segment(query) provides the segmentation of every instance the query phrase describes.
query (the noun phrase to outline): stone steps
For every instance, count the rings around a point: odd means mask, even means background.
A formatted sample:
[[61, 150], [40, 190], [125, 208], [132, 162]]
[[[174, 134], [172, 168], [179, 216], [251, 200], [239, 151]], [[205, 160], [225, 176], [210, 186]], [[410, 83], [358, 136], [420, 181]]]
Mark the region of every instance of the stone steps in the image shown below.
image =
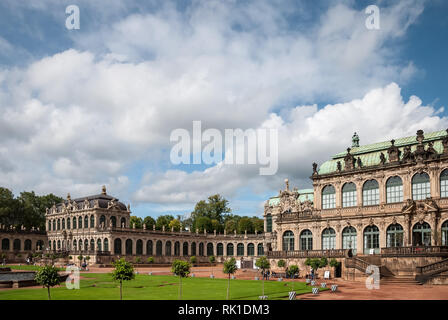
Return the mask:
[[407, 277], [385, 277], [381, 278], [381, 285], [421, 285], [421, 283], [417, 281], [413, 278]]

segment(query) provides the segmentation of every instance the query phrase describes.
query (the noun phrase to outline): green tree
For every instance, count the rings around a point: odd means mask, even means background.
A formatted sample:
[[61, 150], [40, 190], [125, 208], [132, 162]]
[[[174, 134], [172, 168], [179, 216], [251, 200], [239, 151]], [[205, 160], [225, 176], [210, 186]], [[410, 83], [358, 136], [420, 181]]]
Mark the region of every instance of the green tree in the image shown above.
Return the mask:
[[277, 262], [277, 266], [280, 268], [285, 268], [286, 266], [286, 264], [285, 260], [281, 259]]
[[254, 231], [256, 230], [258, 233], [263, 232], [264, 232], [264, 220], [257, 217], [252, 217], [251, 219], [254, 227]]
[[197, 263], [197, 259], [196, 256], [191, 256], [190, 259], [190, 263], [193, 265]]
[[215, 260], [215, 256], [211, 255], [210, 257], [209, 255], [209, 260], [211, 268], [211, 274], [213, 277], [213, 268], [212, 264], [214, 263], [216, 259]]
[[133, 224], [135, 223], [135, 228], [138, 229], [142, 229], [143, 227], [143, 222], [142, 218], [135, 216], [131, 216], [130, 218], [130, 222], [129, 224], [130, 228], [133, 228]]
[[81, 263], [83, 259], [83, 257], [84, 256], [80, 255], [76, 258], [79, 260], [79, 261], [81, 267]]
[[174, 217], [171, 215], [162, 215], [158, 217], [156, 221], [156, 229], [158, 230], [162, 230], [163, 228], [163, 226], [165, 226], [165, 230], [170, 230], [169, 224], [172, 219], [173, 221]]
[[295, 278], [294, 277], [299, 271], [299, 267], [296, 265], [291, 265], [288, 270], [288, 274], [291, 278]]
[[[217, 194], [208, 197], [207, 201], [203, 200], [199, 201], [195, 206], [194, 210], [190, 216], [192, 223], [193, 230], [197, 228], [201, 230], [202, 225], [202, 232], [204, 229], [204, 221], [207, 221], [203, 219], [199, 225], [197, 220], [202, 217], [205, 217], [209, 219], [210, 223], [205, 229], [210, 230], [217, 230], [217, 232], [223, 231], [224, 219], [224, 215], [229, 213], [232, 211], [228, 206], [228, 200]], [[216, 220], [218, 223], [212, 224], [212, 220]]]
[[42, 286], [47, 288], [48, 300], [51, 300], [50, 289], [50, 288], [59, 284], [60, 282], [60, 278], [58, 273], [58, 269], [56, 267], [49, 265], [47, 265], [40, 268], [39, 268], [35, 275], [35, 281]]
[[194, 228], [195, 230], [198, 229], [198, 231], [202, 233], [204, 230], [209, 231], [211, 231], [212, 227], [211, 219], [210, 218], [205, 216], [200, 216], [202, 217], [198, 217], [194, 222]]
[[225, 223], [225, 229], [227, 233], [232, 233], [237, 230], [238, 223], [238, 219], [228, 219]]
[[264, 278], [265, 270], [270, 269], [270, 263], [268, 259], [264, 256], [263, 256], [256, 260], [256, 261], [255, 265], [262, 270], [262, 296], [264, 296]]
[[151, 265], [154, 263], [154, 259], [151, 255], [151, 257], [148, 257], [146, 260], [147, 263]]
[[181, 223], [180, 220], [176, 219], [174, 219], [169, 222], [169, 230], [173, 229], [175, 231], [180, 231], [181, 227]]
[[237, 267], [235, 258], [231, 258], [227, 260], [226, 260], [223, 265], [223, 273], [228, 275], [227, 297], [227, 300], [229, 300], [230, 294], [230, 277], [237, 271]]
[[176, 259], [172, 264], [172, 268], [171, 270], [175, 275], [179, 277], [179, 300], [183, 299], [182, 298], [182, 279], [183, 277], [187, 277], [190, 272], [191, 264], [186, 261]]
[[122, 300], [122, 285], [123, 281], [127, 281], [131, 280], [135, 278], [134, 269], [131, 263], [126, 261], [124, 257], [113, 262], [114, 269], [112, 273], [112, 279], [115, 281], [119, 281], [120, 285], [120, 300]]
[[151, 230], [153, 229], [153, 225], [156, 225], [156, 220], [153, 218], [149, 216], [148, 216], [144, 218], [143, 223], [144, 224], [145, 224], [147, 229]]
[[247, 233], [254, 233], [254, 226], [251, 218], [247, 217], [242, 217], [239, 221], [238, 223], [237, 232], [241, 234], [246, 232], [247, 230]]

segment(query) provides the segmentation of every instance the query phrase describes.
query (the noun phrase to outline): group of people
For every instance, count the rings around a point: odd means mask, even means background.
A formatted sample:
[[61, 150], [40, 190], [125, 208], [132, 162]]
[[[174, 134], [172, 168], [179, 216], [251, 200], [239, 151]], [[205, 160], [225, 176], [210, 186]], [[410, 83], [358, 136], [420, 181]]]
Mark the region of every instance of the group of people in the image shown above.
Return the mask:
[[270, 270], [265, 270], [267, 271], [262, 271], [263, 279], [268, 280], [269, 280], [269, 279], [271, 275], [271, 274]]

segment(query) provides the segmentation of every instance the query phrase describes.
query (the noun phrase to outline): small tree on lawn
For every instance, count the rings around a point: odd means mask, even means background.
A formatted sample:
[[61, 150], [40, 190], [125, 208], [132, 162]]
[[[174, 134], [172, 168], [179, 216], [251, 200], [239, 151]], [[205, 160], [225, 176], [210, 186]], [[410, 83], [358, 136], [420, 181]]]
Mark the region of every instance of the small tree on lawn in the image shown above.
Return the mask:
[[[334, 258], [333, 257], [330, 261], [329, 265], [331, 266], [329, 267], [335, 268], [339, 267], [340, 263], [341, 262], [339, 262]], [[335, 273], [337, 272], [335, 271], [334, 271]]]
[[[288, 274], [291, 279], [294, 279], [294, 276], [299, 273], [299, 267], [296, 265], [291, 265], [288, 270]], [[293, 285], [294, 281], [291, 281], [291, 289], [293, 292]]]
[[270, 269], [270, 263], [268, 259], [264, 256], [263, 256], [256, 260], [255, 266], [261, 269], [263, 277], [262, 278], [262, 296], [264, 296], [264, 278], [265, 270]]
[[215, 261], [215, 259], [216, 261], [215, 256], [211, 255], [210, 257], [209, 255], [209, 259], [211, 268], [211, 274], [213, 277], [213, 269], [212, 265]]
[[135, 278], [134, 269], [131, 263], [127, 262], [125, 259], [121, 258], [114, 262], [113, 263], [114, 269], [112, 273], [112, 279], [115, 281], [119, 281], [120, 283], [120, 300], [122, 300], [122, 285], [123, 281], [127, 281], [131, 280]]
[[224, 262], [223, 271], [224, 274], [228, 274], [228, 279], [227, 296], [227, 300], [229, 300], [230, 288], [230, 278], [237, 270], [236, 260], [235, 258], [231, 258]]
[[86, 256], [86, 258], [85, 258], [87, 262], [87, 265], [90, 259], [90, 256]]
[[278, 261], [277, 266], [280, 268], [284, 268], [286, 267], [286, 263], [285, 260], [282, 259]]
[[60, 282], [59, 274], [58, 273], [58, 269], [55, 267], [50, 265], [46, 265], [38, 269], [38, 270], [35, 275], [35, 281], [42, 286], [47, 288], [48, 298], [48, 300], [51, 300], [50, 289], [50, 288], [59, 284]]
[[190, 263], [193, 265], [197, 263], [197, 259], [196, 256], [191, 256], [190, 259]]
[[173, 263], [171, 271], [177, 276], [179, 276], [179, 300], [181, 300], [182, 296], [182, 279], [183, 277], [187, 277], [190, 272], [190, 263], [186, 261], [176, 259]]
[[81, 265], [83, 257], [84, 256], [80, 255], [76, 258], [78, 258], [80, 265], [81, 268]]
[[142, 260], [141, 257], [136, 257], [135, 262], [138, 264], [140, 264]]
[[151, 265], [152, 264], [154, 263], [154, 258], [151, 256], [147, 258], [146, 261], [147, 263]]

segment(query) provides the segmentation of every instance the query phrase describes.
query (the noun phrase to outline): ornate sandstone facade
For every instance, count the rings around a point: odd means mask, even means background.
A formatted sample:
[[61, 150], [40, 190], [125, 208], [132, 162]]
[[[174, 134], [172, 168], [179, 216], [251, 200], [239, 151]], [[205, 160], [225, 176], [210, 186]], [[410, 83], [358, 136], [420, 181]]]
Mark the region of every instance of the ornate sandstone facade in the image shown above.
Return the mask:
[[145, 261], [146, 257], [153, 256], [157, 262], [169, 262], [178, 257], [196, 256], [198, 260], [204, 262], [208, 261], [207, 256], [213, 255], [220, 261], [230, 256], [249, 259], [264, 254], [264, 238], [262, 234], [255, 235], [247, 234], [242, 235], [232, 234], [202, 233], [185, 231], [177, 232], [166, 230], [147, 230], [145, 224], [142, 230], [129, 225], [131, 211], [129, 206], [125, 205], [106, 193], [106, 189], [104, 186], [101, 194], [72, 200], [69, 194], [65, 202], [54, 206], [48, 210], [46, 215], [48, 242], [48, 249], [54, 251], [63, 251], [75, 258], [79, 255], [90, 256], [92, 262], [107, 263], [120, 256], [125, 256], [130, 259], [138, 257]]
[[[290, 190], [287, 179], [285, 189], [280, 191], [278, 196], [268, 200], [265, 205], [265, 226], [267, 246], [273, 250], [267, 254], [272, 258], [304, 258], [308, 256], [321, 256], [345, 258], [349, 249], [356, 256], [370, 255], [384, 258], [388, 257], [403, 258], [417, 255], [439, 257], [426, 262], [438, 261], [447, 254], [448, 234], [448, 130], [431, 133], [426, 135], [420, 129], [416, 136], [363, 146], [359, 146], [359, 138], [355, 133], [352, 143], [352, 148], [336, 155], [317, 169], [317, 164], [313, 164], [313, 190]], [[426, 265], [424, 260], [419, 260], [420, 265]], [[407, 268], [414, 270], [416, 266]]]

